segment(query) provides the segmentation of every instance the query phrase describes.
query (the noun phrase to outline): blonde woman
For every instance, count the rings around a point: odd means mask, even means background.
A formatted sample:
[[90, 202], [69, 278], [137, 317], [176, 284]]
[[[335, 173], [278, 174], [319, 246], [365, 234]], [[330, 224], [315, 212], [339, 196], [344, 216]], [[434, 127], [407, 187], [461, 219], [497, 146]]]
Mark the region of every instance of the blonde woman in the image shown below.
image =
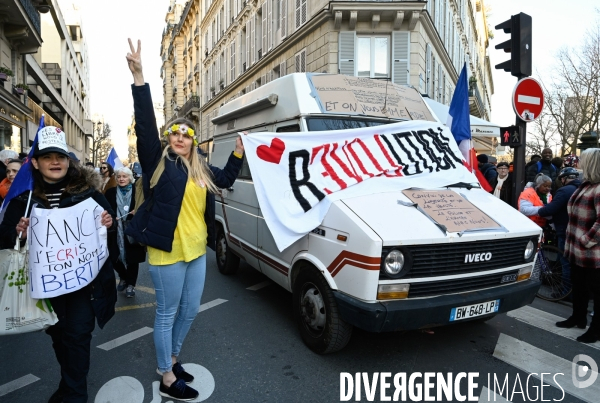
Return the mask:
[[138, 209], [126, 233], [148, 247], [148, 257], [151, 277], [156, 291], [157, 306], [154, 330], [154, 336], [158, 365], [157, 371], [162, 375], [159, 392], [162, 396], [183, 401], [195, 399], [200, 393], [187, 385], [194, 379], [177, 360], [183, 342], [199, 309], [205, 279], [206, 263], [206, 245], [214, 249], [215, 243], [215, 203], [214, 194], [221, 188], [230, 187], [234, 182], [242, 165], [243, 147], [240, 137], [236, 142], [236, 147], [223, 170], [208, 165], [204, 157], [199, 154], [192, 123], [184, 119], [179, 119], [171, 123], [163, 135], [169, 142], [163, 152], [157, 129], [149, 86], [144, 82], [141, 60], [141, 44], [139, 40], [137, 51], [129, 39], [131, 51], [126, 57], [134, 80], [132, 88], [136, 126], [138, 158], [142, 168], [145, 201]]

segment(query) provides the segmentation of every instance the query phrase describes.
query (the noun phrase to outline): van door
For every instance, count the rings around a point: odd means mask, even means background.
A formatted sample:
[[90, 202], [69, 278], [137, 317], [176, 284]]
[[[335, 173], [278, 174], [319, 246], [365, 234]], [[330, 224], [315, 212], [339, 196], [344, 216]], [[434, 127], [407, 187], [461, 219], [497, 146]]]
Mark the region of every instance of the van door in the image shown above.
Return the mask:
[[[279, 252], [272, 235], [267, 226], [259, 207], [258, 222], [258, 249], [261, 271], [284, 288], [288, 289], [289, 285], [288, 278], [289, 269], [292, 261], [296, 253], [301, 250], [307, 250], [308, 244], [306, 236], [282, 252]], [[276, 124], [273, 128], [275, 132], [300, 132], [300, 126], [297, 121], [289, 121]]]
[[[244, 158], [243, 165], [238, 177], [232, 187], [222, 190], [225, 216], [228, 228], [227, 230], [229, 235], [228, 244], [231, 248], [243, 257], [249, 265], [260, 271], [260, 267], [258, 261], [257, 249], [258, 233], [257, 224], [259, 212], [259, 205], [250, 170], [246, 158]], [[220, 140], [216, 147], [225, 147], [232, 150], [235, 148], [235, 141], [237, 137], [237, 132], [226, 139]], [[267, 131], [265, 127], [250, 131]], [[218, 197], [216, 201], [221, 201]]]

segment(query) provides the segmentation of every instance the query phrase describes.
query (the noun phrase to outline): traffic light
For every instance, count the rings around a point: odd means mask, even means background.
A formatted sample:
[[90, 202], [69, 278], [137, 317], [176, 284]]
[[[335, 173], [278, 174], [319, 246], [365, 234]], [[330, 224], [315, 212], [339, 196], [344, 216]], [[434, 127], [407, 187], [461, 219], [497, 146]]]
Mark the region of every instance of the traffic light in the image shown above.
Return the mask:
[[520, 130], [518, 126], [513, 125], [508, 127], [500, 127], [500, 142], [501, 146], [509, 146], [513, 148], [523, 145], [523, 137]]
[[501, 69], [511, 73], [511, 75], [521, 78], [530, 76], [532, 72], [532, 17], [523, 13], [519, 13], [503, 23], [496, 25], [495, 29], [502, 29], [506, 33], [512, 34], [509, 40], [495, 46], [496, 49], [503, 49], [505, 53], [510, 53], [511, 59], [495, 66], [496, 69]]

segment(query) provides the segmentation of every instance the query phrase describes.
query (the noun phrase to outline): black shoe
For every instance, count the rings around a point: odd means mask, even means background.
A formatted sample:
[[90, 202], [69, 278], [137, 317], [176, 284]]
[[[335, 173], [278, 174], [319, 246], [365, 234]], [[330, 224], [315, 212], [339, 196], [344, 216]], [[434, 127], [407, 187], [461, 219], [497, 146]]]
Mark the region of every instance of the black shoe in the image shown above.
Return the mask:
[[594, 343], [599, 340], [600, 340], [600, 333], [594, 329], [590, 327], [587, 332], [586, 332], [582, 335], [578, 337], [577, 338], [576, 340], [583, 343]]
[[567, 320], [556, 322], [556, 326], [562, 328], [571, 328], [577, 326], [578, 328], [585, 329], [587, 325], [587, 319], [583, 319], [582, 321], [579, 321], [573, 318], [574, 317], [569, 317]]
[[127, 284], [125, 280], [120, 280], [119, 284], [117, 286], [117, 291], [120, 292], [124, 291], [127, 287]]
[[195, 377], [185, 371], [180, 362], [176, 362], [172, 367], [172, 370], [174, 374], [178, 380], [181, 379], [187, 384], [193, 382], [194, 378]]
[[61, 403], [63, 402], [63, 398], [65, 394], [65, 393], [60, 387], [59, 389], [55, 391], [48, 401], [48, 403]]
[[162, 381], [160, 382], [159, 393], [161, 396], [183, 401], [189, 401], [194, 399], [199, 396], [199, 392], [192, 388], [186, 385], [183, 379], [179, 379], [174, 382], [168, 387], [164, 385]]

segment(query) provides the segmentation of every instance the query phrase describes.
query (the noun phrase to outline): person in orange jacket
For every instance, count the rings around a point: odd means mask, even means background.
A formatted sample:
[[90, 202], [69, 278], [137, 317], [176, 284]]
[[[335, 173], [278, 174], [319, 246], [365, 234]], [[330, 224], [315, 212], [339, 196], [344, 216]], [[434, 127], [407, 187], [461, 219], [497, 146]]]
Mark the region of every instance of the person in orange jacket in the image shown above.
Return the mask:
[[528, 217], [542, 228], [548, 224], [548, 219], [540, 216], [537, 211], [552, 201], [552, 197], [550, 193], [552, 185], [552, 181], [550, 177], [544, 174], [539, 174], [535, 177], [534, 182], [530, 182], [520, 195], [519, 197], [518, 204], [519, 211]]

